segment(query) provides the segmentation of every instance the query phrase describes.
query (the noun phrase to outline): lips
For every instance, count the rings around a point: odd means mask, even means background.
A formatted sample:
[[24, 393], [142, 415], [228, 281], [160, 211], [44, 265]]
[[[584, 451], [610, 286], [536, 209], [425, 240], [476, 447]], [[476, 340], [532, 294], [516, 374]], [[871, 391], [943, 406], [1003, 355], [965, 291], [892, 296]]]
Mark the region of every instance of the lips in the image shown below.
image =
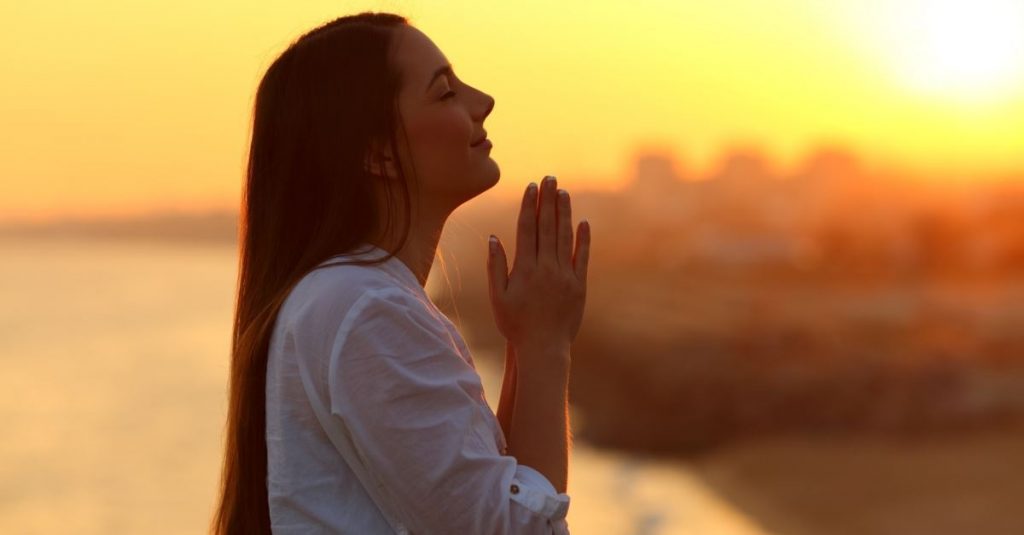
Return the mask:
[[478, 145], [487, 139], [487, 135], [486, 130], [483, 135], [471, 144], [471, 146], [476, 146]]

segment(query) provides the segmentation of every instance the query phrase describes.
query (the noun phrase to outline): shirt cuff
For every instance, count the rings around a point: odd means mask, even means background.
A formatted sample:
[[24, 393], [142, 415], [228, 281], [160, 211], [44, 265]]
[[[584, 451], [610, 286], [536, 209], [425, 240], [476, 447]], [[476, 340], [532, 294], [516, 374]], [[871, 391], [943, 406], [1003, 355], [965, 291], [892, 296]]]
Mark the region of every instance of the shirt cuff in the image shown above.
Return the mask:
[[544, 516], [552, 521], [563, 520], [566, 516], [571, 498], [565, 493], [558, 493], [552, 483], [540, 472], [526, 465], [518, 464], [508, 491], [512, 499], [534, 512]]

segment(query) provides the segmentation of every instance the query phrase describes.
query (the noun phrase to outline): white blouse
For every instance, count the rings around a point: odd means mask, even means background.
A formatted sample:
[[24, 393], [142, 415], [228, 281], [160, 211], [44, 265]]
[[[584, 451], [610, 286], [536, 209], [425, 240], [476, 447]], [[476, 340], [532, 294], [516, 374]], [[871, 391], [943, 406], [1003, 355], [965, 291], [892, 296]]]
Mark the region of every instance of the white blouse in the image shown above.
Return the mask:
[[[313, 270], [293, 288], [277, 316], [269, 346], [266, 392], [266, 427], [269, 505], [274, 534], [567, 534], [568, 494], [558, 492], [544, 475], [507, 454], [506, 438], [487, 402], [471, 354], [454, 324], [433, 304], [411, 270], [397, 256], [375, 266], [339, 265]], [[320, 265], [350, 258], [381, 258], [387, 252], [367, 243], [357, 252], [333, 257]]]

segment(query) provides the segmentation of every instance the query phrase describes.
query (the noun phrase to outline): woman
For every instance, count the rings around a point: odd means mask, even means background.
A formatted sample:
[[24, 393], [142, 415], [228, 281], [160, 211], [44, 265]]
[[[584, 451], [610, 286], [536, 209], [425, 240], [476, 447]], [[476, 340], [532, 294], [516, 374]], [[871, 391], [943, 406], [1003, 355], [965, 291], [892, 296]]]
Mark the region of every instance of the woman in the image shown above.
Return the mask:
[[492, 235], [488, 267], [491, 300], [497, 326], [507, 340], [506, 371], [497, 418], [489, 409], [469, 352], [455, 327], [423, 292], [444, 224], [452, 210], [495, 185], [501, 172], [490, 156], [482, 124], [495, 100], [459, 79], [435, 44], [401, 16], [384, 13], [363, 13], [336, 19], [301, 36], [271, 64], [258, 87], [242, 212], [239, 285], [233, 337], [229, 408], [221, 496], [211, 529], [218, 534], [289, 533], [416, 534], [567, 533], [568, 385], [569, 347], [579, 328], [584, 304], [591, 232], [585, 220], [573, 235], [569, 197], [552, 178], [526, 188], [518, 220], [516, 253], [510, 274], [504, 246]]

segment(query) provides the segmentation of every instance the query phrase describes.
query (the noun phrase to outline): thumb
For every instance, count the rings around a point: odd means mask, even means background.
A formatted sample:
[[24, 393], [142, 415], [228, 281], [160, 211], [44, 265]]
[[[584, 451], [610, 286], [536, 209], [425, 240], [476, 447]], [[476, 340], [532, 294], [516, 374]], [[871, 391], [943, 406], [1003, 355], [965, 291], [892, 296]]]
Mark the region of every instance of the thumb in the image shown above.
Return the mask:
[[508, 281], [508, 272], [506, 255], [500, 241], [492, 234], [489, 239], [488, 268], [489, 288], [492, 300], [504, 294]]

